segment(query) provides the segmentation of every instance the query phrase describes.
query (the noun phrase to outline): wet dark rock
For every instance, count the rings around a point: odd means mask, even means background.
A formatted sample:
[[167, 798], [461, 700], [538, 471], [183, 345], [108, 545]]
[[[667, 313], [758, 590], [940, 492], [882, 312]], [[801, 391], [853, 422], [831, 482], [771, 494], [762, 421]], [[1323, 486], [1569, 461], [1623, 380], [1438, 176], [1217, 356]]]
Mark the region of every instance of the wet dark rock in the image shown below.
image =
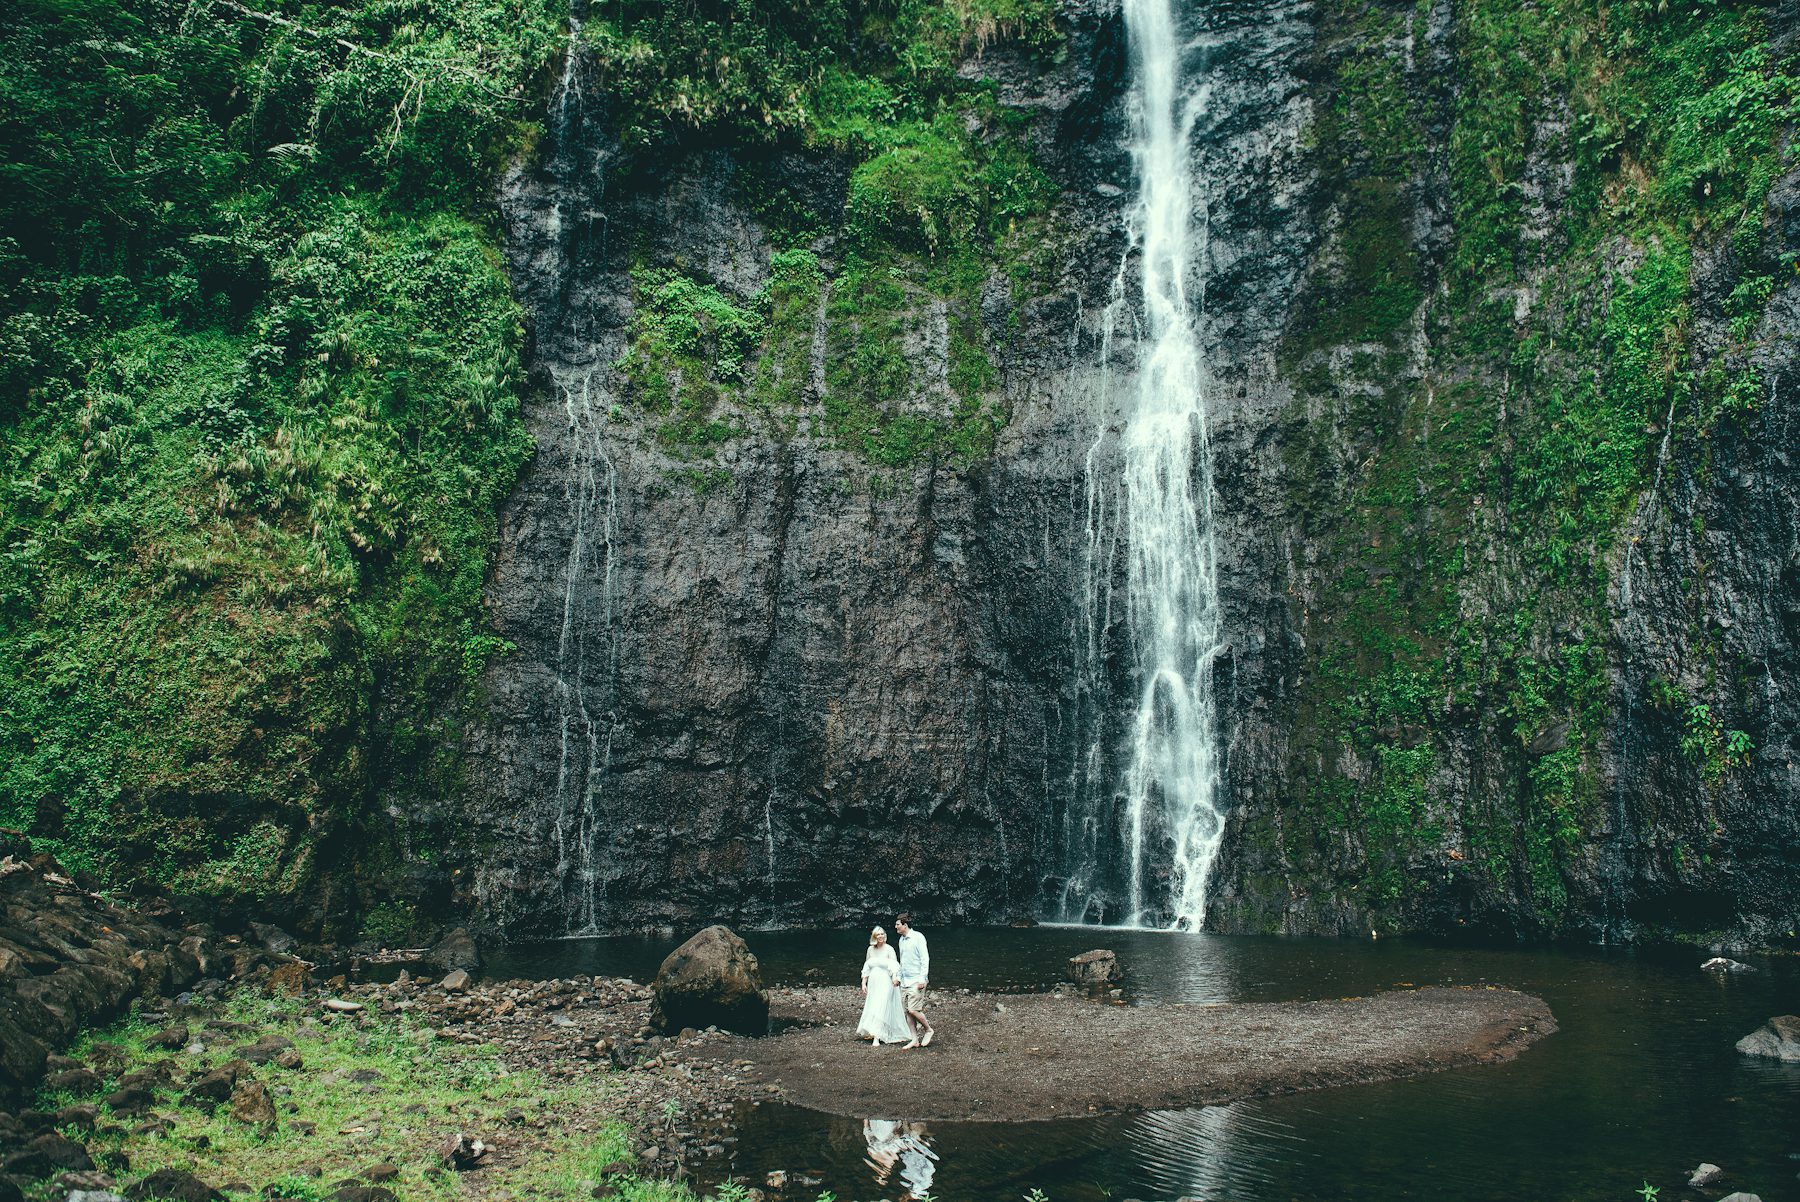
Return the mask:
[[48, 1132], [35, 1138], [27, 1147], [27, 1151], [42, 1153], [50, 1166], [46, 1173], [62, 1170], [87, 1171], [94, 1169], [94, 1164], [85, 1146], [58, 1133]]
[[139, 1084], [123, 1085], [105, 1098], [105, 1104], [113, 1113], [124, 1116], [136, 1116], [146, 1112], [156, 1103], [156, 1095], [153, 1088]]
[[258, 1082], [246, 1081], [238, 1084], [232, 1092], [230, 1112], [233, 1119], [240, 1122], [272, 1128], [277, 1118], [272, 1101], [265, 1086]]
[[1105, 949], [1094, 949], [1069, 958], [1067, 969], [1069, 979], [1077, 984], [1089, 987], [1104, 987], [1123, 978], [1115, 952]]
[[328, 1202], [398, 1202], [396, 1194], [390, 1189], [377, 1185], [350, 1184], [338, 1188], [326, 1196]]
[[[79, 1030], [117, 1015], [133, 998], [191, 980], [168, 953], [176, 935], [154, 921], [115, 906], [77, 887], [49, 856], [37, 856], [25, 864], [10, 858], [0, 878], [0, 1106], [21, 1100], [51, 1066], [51, 1054]], [[79, 1072], [80, 1066], [59, 1058], [53, 1072]], [[97, 1056], [92, 1067], [105, 1068]]]
[[90, 1094], [104, 1088], [105, 1079], [90, 1070], [81, 1068], [48, 1074], [43, 1080], [43, 1086], [48, 1089], [78, 1095]]
[[261, 944], [263, 949], [273, 955], [285, 955], [294, 949], [297, 942], [293, 936], [277, 926], [252, 921], [250, 925], [251, 931]]
[[24, 1194], [21, 1183], [8, 1176], [0, 1175], [0, 1202], [23, 1202]]
[[190, 1173], [175, 1169], [165, 1168], [154, 1171], [127, 1188], [123, 1193], [130, 1202], [224, 1202], [223, 1195]]
[[1736, 1048], [1740, 1053], [1772, 1058], [1784, 1061], [1800, 1061], [1800, 1016], [1785, 1015], [1771, 1018], [1763, 1027], [1737, 1042]]
[[295, 1048], [292, 1041], [280, 1035], [271, 1033], [263, 1036], [254, 1043], [234, 1048], [234, 1056], [252, 1065], [262, 1065], [270, 1063], [281, 1053]]
[[146, 1039], [145, 1044], [149, 1048], [173, 1051], [183, 1049], [189, 1043], [189, 1032], [187, 1026], [172, 1026], [156, 1033]]
[[480, 969], [482, 961], [477, 944], [467, 929], [459, 927], [448, 932], [430, 952], [426, 962], [443, 971], [450, 972], [461, 969], [472, 972]]
[[75, 1104], [56, 1111], [55, 1122], [57, 1127], [70, 1128], [86, 1131], [94, 1129], [98, 1119], [98, 1108], [91, 1104]]
[[697, 933], [666, 957], [652, 985], [655, 999], [651, 1013], [651, 1024], [665, 1034], [686, 1026], [714, 1026], [755, 1036], [768, 1033], [768, 996], [762, 984], [758, 962], [742, 939], [722, 925], [713, 925]]

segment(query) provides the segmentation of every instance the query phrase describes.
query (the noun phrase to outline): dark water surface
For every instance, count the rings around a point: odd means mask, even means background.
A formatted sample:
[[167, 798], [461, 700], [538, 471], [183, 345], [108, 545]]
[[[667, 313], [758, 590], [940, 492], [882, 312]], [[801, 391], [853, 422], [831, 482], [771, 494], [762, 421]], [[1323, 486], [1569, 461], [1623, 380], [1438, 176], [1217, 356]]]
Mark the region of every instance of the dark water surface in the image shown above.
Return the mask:
[[[1773, 1202], [1800, 1202], [1800, 1067], [1740, 1056], [1732, 1045], [1772, 1015], [1800, 1012], [1800, 960], [1759, 958], [1755, 975], [1720, 978], [1698, 970], [1702, 955], [1607, 949], [1473, 948], [1404, 940], [1357, 942], [1046, 928], [929, 930], [933, 989], [1036, 990], [1056, 983], [1067, 956], [1101, 945], [1118, 951], [1134, 1000], [1202, 1002], [1333, 998], [1415, 985], [1493, 983], [1541, 995], [1554, 1011], [1561, 1029], [1510, 1063], [1200, 1109], [1025, 1124], [910, 1123], [903, 1114], [848, 1120], [779, 1104], [742, 1107], [738, 1145], [702, 1173], [705, 1187], [731, 1176], [756, 1186], [771, 1169], [816, 1177], [842, 1202], [929, 1195], [941, 1202], [1018, 1199], [1036, 1187], [1056, 1202], [1099, 1202], [1103, 1199], [1467, 1199], [1631, 1202], [1644, 1181], [1661, 1188], [1660, 1202], [1718, 1196], [1685, 1189], [1686, 1174], [1704, 1159], [1730, 1170], [1729, 1185]], [[508, 950], [489, 966], [494, 976], [626, 975], [647, 982], [676, 939], [573, 940]], [[851, 984], [861, 965], [863, 933], [790, 931], [748, 934], [770, 984]], [[955, 1073], [955, 1031], [946, 1028], [931, 1053]]]

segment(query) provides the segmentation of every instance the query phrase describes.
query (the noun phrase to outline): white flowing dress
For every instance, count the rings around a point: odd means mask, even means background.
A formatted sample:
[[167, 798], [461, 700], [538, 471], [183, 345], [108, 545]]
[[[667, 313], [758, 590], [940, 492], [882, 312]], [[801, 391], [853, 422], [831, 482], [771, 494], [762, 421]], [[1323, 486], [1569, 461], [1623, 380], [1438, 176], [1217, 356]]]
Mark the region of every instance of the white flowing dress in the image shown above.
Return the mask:
[[858, 1022], [857, 1034], [880, 1043], [908, 1042], [913, 1037], [904, 1019], [902, 999], [898, 988], [899, 966], [897, 957], [891, 946], [871, 944], [862, 969], [862, 980], [867, 991], [866, 1000]]

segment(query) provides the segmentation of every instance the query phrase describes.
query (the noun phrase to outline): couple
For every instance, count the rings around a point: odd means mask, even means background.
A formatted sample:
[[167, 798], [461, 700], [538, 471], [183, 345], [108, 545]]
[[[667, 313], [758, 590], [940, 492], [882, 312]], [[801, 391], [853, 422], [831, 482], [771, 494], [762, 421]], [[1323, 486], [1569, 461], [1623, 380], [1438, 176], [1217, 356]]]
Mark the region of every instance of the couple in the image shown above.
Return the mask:
[[899, 952], [888, 945], [886, 932], [879, 925], [873, 928], [862, 971], [862, 993], [866, 999], [857, 1028], [857, 1037], [871, 1039], [873, 1048], [885, 1043], [902, 1043], [905, 1049], [928, 1046], [936, 1034], [923, 1013], [923, 995], [928, 983], [929, 957], [925, 936], [912, 929], [910, 914], [901, 913], [895, 920]]

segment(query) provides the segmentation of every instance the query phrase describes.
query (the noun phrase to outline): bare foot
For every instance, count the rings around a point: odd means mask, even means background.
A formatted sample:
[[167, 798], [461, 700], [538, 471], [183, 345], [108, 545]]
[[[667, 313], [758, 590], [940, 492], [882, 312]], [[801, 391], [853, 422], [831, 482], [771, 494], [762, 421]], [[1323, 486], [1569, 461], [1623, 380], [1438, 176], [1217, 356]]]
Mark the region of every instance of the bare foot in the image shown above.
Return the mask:
[[909, 1050], [922, 1046], [919, 1039], [916, 1038], [903, 1045], [902, 1050]]
[[935, 1033], [934, 1029], [928, 1029], [923, 1036], [918, 1042], [920, 1046], [929, 1046], [934, 1038]]

